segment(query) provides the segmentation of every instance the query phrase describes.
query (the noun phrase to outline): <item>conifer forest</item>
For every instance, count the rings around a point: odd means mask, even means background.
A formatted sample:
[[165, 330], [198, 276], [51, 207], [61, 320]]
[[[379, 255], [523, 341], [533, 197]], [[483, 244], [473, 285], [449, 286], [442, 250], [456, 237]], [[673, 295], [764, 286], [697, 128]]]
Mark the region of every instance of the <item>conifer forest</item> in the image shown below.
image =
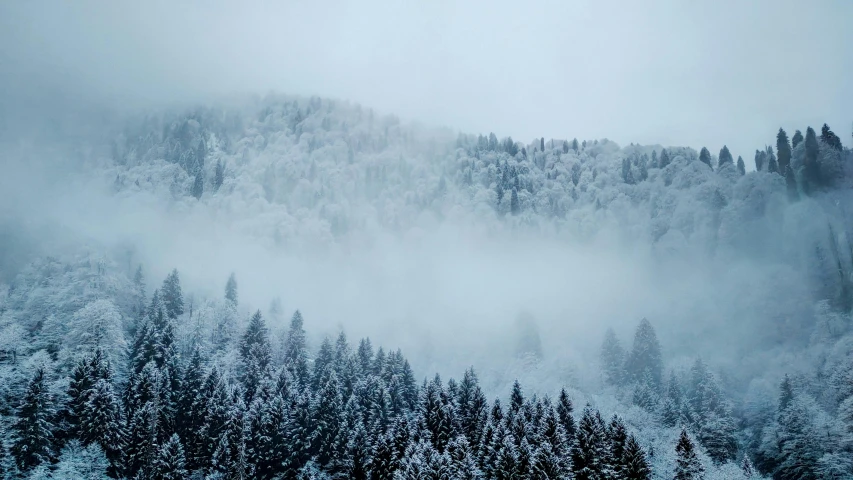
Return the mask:
[[[0, 45], [0, 103], [0, 480], [85, 479], [168, 480], [816, 480], [853, 479], [853, 171], [852, 102], [845, 104], [848, 125], [832, 124], [837, 108], [814, 102], [808, 115], [784, 111], [759, 135], [740, 135], [726, 143], [678, 145], [682, 128], [640, 143], [620, 129], [617, 141], [572, 133], [529, 135], [528, 125], [562, 127], [541, 91], [541, 118], [511, 122], [481, 114], [505, 134], [436, 125], [469, 122], [464, 115], [432, 122], [371, 105], [327, 82], [305, 90], [222, 84], [239, 93], [168, 96], [138, 85], [177, 81], [141, 57], [112, 65], [95, 61], [110, 48], [132, 51], [134, 34], [100, 29], [119, 21], [116, 8], [88, 1], [104, 11], [94, 28], [116, 41], [107, 48], [76, 39], [74, 7], [45, 3], [69, 15], [53, 34], [70, 42], [63, 57], [46, 55], [25, 32], [48, 21], [25, 4], [0, 6], [0, 25]], [[199, 4], [182, 40], [197, 35], [218, 48], [204, 51], [169, 42], [168, 52], [200, 70], [220, 60], [262, 75], [274, 60], [246, 50], [237, 55], [195, 28], [208, 22]], [[125, 7], [156, 14], [167, 30], [185, 14], [187, 5]], [[507, 57], [496, 69], [519, 68], [529, 73], [555, 59], [532, 53], [528, 60]], [[64, 77], [60, 65], [87, 61], [87, 75]], [[373, 66], [388, 76], [388, 98], [398, 98], [396, 79], [375, 56]], [[111, 94], [99, 79], [123, 86], [125, 96]], [[149, 20], [127, 16], [130, 32]], [[607, 129], [607, 120], [586, 112], [598, 128]]]

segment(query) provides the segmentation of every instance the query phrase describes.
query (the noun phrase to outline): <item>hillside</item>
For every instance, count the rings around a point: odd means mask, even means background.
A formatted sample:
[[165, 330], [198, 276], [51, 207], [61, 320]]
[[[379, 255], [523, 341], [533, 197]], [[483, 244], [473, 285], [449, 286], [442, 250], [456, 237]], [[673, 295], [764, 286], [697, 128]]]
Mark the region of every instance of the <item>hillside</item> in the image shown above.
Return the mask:
[[[271, 95], [146, 114], [89, 116], [66, 141], [53, 147], [51, 158], [72, 159], [61, 169], [45, 159], [9, 179], [0, 232], [5, 251], [0, 261], [0, 368], [2, 427], [14, 432], [5, 443], [17, 469], [35, 479], [73, 467], [78, 458], [93, 458], [111, 478], [153, 478], [169, 469], [200, 478], [328, 478], [433, 478], [558, 478], [583, 478], [583, 468], [616, 478], [670, 478], [689, 443], [710, 478], [745, 478], [750, 469], [775, 478], [844, 478], [852, 473], [853, 392], [850, 317], [853, 297], [853, 154], [829, 128], [771, 132], [748, 162], [723, 146], [716, 156], [703, 147], [618, 145], [609, 140], [539, 139], [524, 142], [413, 124], [344, 101]], [[30, 438], [38, 453], [22, 453], [26, 416], [50, 418], [52, 425]], [[22, 165], [45, 145], [19, 145], [8, 154]], [[364, 338], [355, 349], [346, 339]], [[618, 339], [634, 338], [630, 349]]]

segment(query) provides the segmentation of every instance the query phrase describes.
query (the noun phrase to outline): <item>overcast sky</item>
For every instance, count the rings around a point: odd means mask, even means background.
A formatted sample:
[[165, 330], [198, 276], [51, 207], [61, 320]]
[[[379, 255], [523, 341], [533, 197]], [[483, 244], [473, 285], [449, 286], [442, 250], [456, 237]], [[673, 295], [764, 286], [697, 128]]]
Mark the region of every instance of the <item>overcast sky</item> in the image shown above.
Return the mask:
[[725, 143], [751, 165], [754, 149], [773, 142], [779, 125], [789, 130], [828, 122], [849, 146], [853, 112], [853, 1], [722, 0], [704, 1], [448, 1], [231, 1], [0, 1], [0, 96], [50, 88], [70, 97], [153, 105], [166, 100], [189, 99], [214, 93], [275, 91], [350, 99], [385, 112], [474, 133], [493, 131], [522, 141], [537, 137], [609, 138], [625, 145], [630, 142], [707, 146], [715, 153]]

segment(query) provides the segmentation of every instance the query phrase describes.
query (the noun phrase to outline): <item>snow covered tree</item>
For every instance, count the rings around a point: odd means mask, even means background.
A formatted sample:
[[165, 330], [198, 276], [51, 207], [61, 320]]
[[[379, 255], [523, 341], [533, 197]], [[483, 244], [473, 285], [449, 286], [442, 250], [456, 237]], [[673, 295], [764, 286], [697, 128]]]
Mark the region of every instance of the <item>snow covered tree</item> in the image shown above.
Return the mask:
[[154, 478], [161, 480], [185, 480], [187, 477], [184, 452], [180, 439], [177, 434], [173, 434], [165, 444], [161, 446], [154, 464]]
[[21, 405], [11, 426], [12, 440], [10, 452], [14, 458], [16, 467], [22, 471], [27, 471], [53, 458], [53, 423], [54, 405], [45, 380], [45, 372], [43, 367], [38, 367], [28, 384]]
[[307, 350], [305, 334], [303, 327], [303, 318], [298, 309], [292, 317], [289, 330], [285, 341], [283, 358], [285, 366], [291, 374], [294, 379], [302, 385], [307, 385], [309, 381], [307, 361]]
[[256, 390], [264, 378], [268, 376], [271, 359], [271, 350], [267, 328], [259, 309], [252, 317], [242, 338], [239, 349], [242, 366], [242, 379], [245, 389], [246, 401], [251, 403]]
[[605, 333], [605, 337], [601, 349], [600, 357], [605, 381], [611, 385], [622, 385], [625, 378], [625, 352], [614, 331], [609, 327]]
[[737, 164], [737, 169], [738, 173], [742, 176], [746, 174], [745, 168], [745, 164], [742, 157], [738, 155]]
[[686, 430], [682, 430], [679, 440], [676, 446], [676, 465], [675, 469], [674, 480], [702, 480], [704, 477], [704, 469], [696, 453], [695, 447]]
[[804, 137], [803, 136], [800, 130], [796, 130], [795, 133], [792, 138], [792, 148], [795, 149], [802, 142]]
[[223, 185], [224, 181], [225, 167], [221, 160], [218, 160], [215, 166], [215, 170], [213, 184], [215, 193], [219, 188]]
[[728, 148], [724, 145], [720, 151], [718, 159], [718, 169], [722, 168], [725, 165], [729, 165], [733, 164], [733, 158]]
[[347, 434], [341, 430], [342, 411], [343, 407], [336, 374], [332, 372], [327, 378], [326, 382], [311, 405], [311, 412], [313, 429], [310, 441], [310, 455], [321, 467], [325, 466], [341, 452], [336, 452], [335, 448], [338, 443], [338, 434]]
[[654, 329], [648, 320], [643, 318], [637, 328], [632, 349], [627, 358], [625, 370], [630, 379], [636, 382], [642, 379], [645, 373], [648, 372], [654, 385], [660, 385], [662, 374], [662, 364], [661, 349]]
[[777, 144], [776, 142], [777, 149], [778, 165], [779, 171], [784, 173], [791, 164], [792, 152], [792, 148], [788, 140], [786, 132], [781, 128], [780, 128], [777, 134]]
[[633, 435], [629, 435], [625, 444], [625, 448], [622, 460], [622, 468], [621, 472], [623, 480], [650, 480], [652, 473], [644, 452]]
[[227, 413], [224, 427], [217, 443], [216, 449], [213, 454], [211, 465], [213, 471], [221, 473], [228, 479], [241, 480], [252, 478], [246, 447], [246, 438], [247, 428], [245, 416], [245, 407], [239, 391], [233, 391], [231, 395], [230, 406]]
[[232, 272], [229, 276], [225, 288], [225, 299], [229, 301], [235, 305], [238, 303], [238, 298], [237, 283], [235, 274]]
[[825, 122], [821, 130], [820, 140], [833, 149], [840, 151], [842, 150], [842, 145], [840, 139], [830, 128]]
[[558, 399], [556, 410], [559, 421], [565, 433], [567, 442], [571, 443], [574, 442], [576, 434], [576, 428], [573, 416], [573, 404], [565, 389], [561, 389]]
[[706, 147], [702, 147], [699, 154], [699, 160], [703, 163], [705, 163], [708, 167], [713, 169], [711, 161], [711, 155], [707, 148]]
[[588, 403], [584, 410], [577, 429], [576, 440], [571, 452], [573, 471], [577, 480], [602, 480], [608, 478], [613, 474], [608, 468], [609, 450], [605, 425], [598, 412], [593, 410]]
[[164, 281], [160, 290], [164, 311], [167, 317], [171, 319], [175, 319], [184, 313], [184, 301], [177, 269], [173, 269]]
[[119, 400], [113, 391], [112, 384], [104, 379], [99, 379], [92, 389], [88, 397], [81, 416], [80, 439], [85, 447], [94, 443], [100, 446], [110, 463], [110, 472], [113, 476], [118, 475], [124, 443], [124, 423]]

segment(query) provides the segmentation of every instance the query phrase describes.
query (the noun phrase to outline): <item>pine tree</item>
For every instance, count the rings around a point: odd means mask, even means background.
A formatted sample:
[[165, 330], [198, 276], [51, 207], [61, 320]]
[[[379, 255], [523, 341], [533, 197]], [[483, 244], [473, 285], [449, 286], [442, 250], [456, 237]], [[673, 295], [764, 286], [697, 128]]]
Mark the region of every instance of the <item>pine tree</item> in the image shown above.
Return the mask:
[[85, 405], [81, 418], [80, 439], [85, 447], [93, 443], [100, 445], [111, 465], [111, 474], [117, 475], [121, 461], [121, 454], [124, 444], [123, 420], [119, 401], [112, 388], [111, 383], [103, 379], [99, 379], [93, 388]]
[[808, 193], [815, 191], [820, 185], [820, 171], [818, 163], [819, 146], [815, 132], [811, 127], [808, 127], [804, 141], [805, 154], [804, 159], [803, 182], [804, 190]]
[[248, 415], [249, 429], [246, 446], [250, 467], [257, 479], [271, 479], [284, 471], [284, 464], [287, 459], [287, 446], [288, 440], [286, 436], [288, 407], [279, 393], [271, 391], [272, 397], [265, 394], [256, 395]]
[[608, 477], [609, 473], [607, 464], [609, 455], [605, 427], [604, 423], [598, 412], [594, 412], [591, 406], [587, 403], [578, 426], [576, 440], [571, 453], [572, 463], [576, 480], [602, 480]]
[[705, 163], [708, 167], [713, 169], [711, 162], [711, 155], [707, 148], [706, 147], [702, 147], [699, 154], [699, 160], [703, 163]]
[[653, 327], [647, 319], [643, 318], [637, 328], [631, 352], [628, 356], [625, 369], [628, 376], [634, 381], [640, 381], [648, 371], [653, 385], [660, 385], [662, 373], [662, 361], [660, 345]]
[[184, 303], [178, 271], [174, 269], [166, 278], [161, 288], [161, 294], [165, 313], [168, 318], [175, 319], [184, 313]]
[[764, 151], [756, 150], [754, 159], [756, 171], [762, 171], [764, 167], [766, 159], [766, 154]]
[[251, 318], [248, 326], [241, 340], [240, 347], [240, 356], [242, 363], [242, 379], [246, 396], [245, 400], [250, 403], [261, 381], [268, 376], [271, 359], [271, 349], [268, 336], [268, 331], [259, 309]]
[[185, 480], [188, 474], [186, 469], [184, 451], [183, 447], [177, 434], [173, 434], [165, 444], [160, 448], [154, 464], [154, 478], [158, 480]]
[[609, 442], [609, 467], [611, 472], [616, 476], [621, 476], [625, 466], [625, 459], [628, 435], [626, 427], [618, 415], [614, 415], [608, 427], [607, 435]]
[[662, 149], [659, 159], [659, 168], [663, 169], [664, 168], [669, 165], [671, 161], [670, 158], [669, 154], [666, 149]]
[[308, 374], [306, 341], [303, 326], [303, 318], [298, 309], [294, 314], [291, 320], [290, 326], [284, 346], [284, 362], [285, 366], [291, 374], [294, 380], [303, 386], [308, 385], [309, 378]]
[[12, 442], [10, 450], [18, 469], [25, 472], [53, 458], [53, 429], [52, 420], [54, 412], [53, 401], [46, 385], [44, 367], [38, 367], [28, 385], [12, 426]]
[[214, 180], [213, 185], [214, 183], [214, 191], [218, 191], [224, 182], [225, 167], [221, 160], [218, 160], [215, 167]]
[[[325, 337], [321, 344], [317, 354], [313, 362], [313, 370], [311, 378], [311, 386], [312, 390], [319, 391], [322, 386], [326, 383], [328, 376], [334, 372], [334, 349], [329, 337]], [[390, 376], [386, 381], [390, 382]]]
[[791, 144], [790, 146], [786, 132], [781, 127], [777, 134], [777, 151], [779, 172], [785, 173], [788, 167], [791, 163], [792, 151]]
[[513, 417], [517, 415], [521, 409], [524, 404], [524, 399], [523, 392], [521, 388], [520, 384], [516, 378], [513, 384], [510, 396], [510, 401], [509, 405], [508, 414]]
[[786, 186], [789, 200], [793, 202], [799, 200], [799, 192], [797, 187], [797, 183], [795, 174], [791, 166], [789, 165], [785, 173]]
[[360, 372], [363, 376], [371, 373], [373, 369], [373, 350], [369, 338], [362, 338], [359, 344], [356, 355]]
[[245, 419], [245, 407], [239, 391], [235, 390], [231, 394], [230, 404], [227, 414], [225, 424], [212, 457], [212, 467], [213, 471], [219, 472], [229, 479], [240, 480], [252, 478], [246, 447], [246, 437], [247, 427]]
[[511, 192], [510, 207], [510, 211], [512, 215], [516, 215], [520, 212], [520, 208], [517, 190], [516, 187], [513, 187]]
[[780, 393], [778, 409], [780, 413], [787, 409], [794, 397], [793, 388], [792, 383], [789, 376], [786, 373], [780, 385]]
[[737, 163], [737, 167], [738, 173], [742, 176], [744, 176], [746, 172], [745, 169], [745, 164], [741, 156], [738, 156]]
[[237, 283], [235, 274], [232, 272], [229, 276], [226, 284], [225, 291], [225, 299], [236, 305], [238, 304], [238, 298]]
[[683, 408], [683, 392], [674, 372], [671, 372], [667, 384], [662, 407], [661, 418], [663, 425], [670, 427], [675, 427], [684, 421]]
[[718, 169], [722, 168], [725, 165], [729, 165], [733, 164], [733, 158], [728, 148], [724, 145], [720, 151], [718, 159]]
[[755, 467], [753, 465], [749, 457], [750, 456], [745, 455], [741, 463], [741, 469], [745, 478], [752, 478], [756, 473]]
[[196, 199], [200, 199], [203, 194], [204, 188], [204, 183], [203, 174], [200, 172], [195, 175], [191, 191], [191, 195]]
[[842, 145], [839, 137], [831, 130], [829, 126], [825, 123], [822, 128], [820, 138], [825, 144], [834, 149], [838, 151], [842, 151]]
[[795, 133], [792, 138], [792, 148], [795, 149], [803, 140], [803, 136], [800, 130], [796, 130]]
[[335, 456], [335, 447], [338, 442], [338, 435], [349, 433], [341, 431], [342, 410], [343, 406], [336, 374], [332, 372], [314, 400], [311, 407], [311, 411], [313, 430], [310, 441], [310, 454], [320, 466], [326, 466]]
[[622, 385], [625, 375], [624, 367], [625, 363], [625, 353], [614, 331], [608, 327], [602, 346], [600, 355], [605, 381], [611, 385]]
[[625, 480], [651, 480], [651, 469], [647, 461], [645, 454], [633, 435], [629, 435], [625, 444], [625, 449], [622, 464], [622, 478]]
[[693, 443], [688, 435], [686, 430], [682, 429], [680, 437], [676, 447], [676, 454], [677, 456], [674, 480], [702, 480], [704, 477], [704, 468], [701, 463], [696, 454], [695, 448]]
[[204, 384], [202, 359], [198, 349], [194, 349], [188, 365], [184, 372], [176, 407], [176, 431], [185, 441], [193, 436], [202, 426], [204, 411], [200, 409], [201, 405], [195, 402], [196, 398], [200, 395]]
[[575, 441], [576, 431], [575, 422], [573, 416], [573, 404], [565, 390], [561, 388], [556, 409], [559, 421], [565, 433], [567, 442], [571, 443]]

